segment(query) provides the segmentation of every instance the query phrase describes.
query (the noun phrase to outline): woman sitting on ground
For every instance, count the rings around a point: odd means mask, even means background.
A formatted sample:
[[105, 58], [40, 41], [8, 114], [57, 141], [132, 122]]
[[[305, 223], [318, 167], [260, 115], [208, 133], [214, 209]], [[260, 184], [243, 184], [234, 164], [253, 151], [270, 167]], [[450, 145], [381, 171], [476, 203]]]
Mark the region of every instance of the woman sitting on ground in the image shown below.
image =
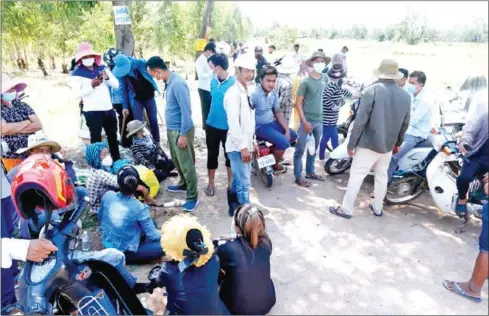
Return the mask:
[[272, 244], [266, 232], [265, 220], [262, 211], [248, 204], [239, 207], [235, 213], [233, 223], [237, 234], [237, 238], [218, 246], [217, 253], [221, 263], [221, 269], [225, 272], [220, 289], [220, 296], [232, 314], [249, 315], [266, 315], [276, 303], [275, 289], [271, 276], [270, 258], [272, 251]]
[[198, 222], [196, 218], [185, 214], [181, 214], [172, 218], [163, 225], [162, 230], [161, 246], [168, 257], [172, 260], [156, 266], [151, 271], [148, 277], [150, 281], [148, 289], [151, 293], [154, 288], [165, 287], [168, 295], [167, 309], [170, 315], [229, 315], [229, 311], [218, 296], [218, 279], [220, 268], [218, 257], [214, 253], [214, 249], [209, 231]]
[[131, 149], [134, 159], [135, 164], [142, 165], [146, 167], [154, 172], [159, 182], [161, 182], [170, 176], [178, 176], [178, 173], [172, 172], [175, 168], [173, 162], [168, 157], [161, 147], [154, 142], [149, 132], [145, 128], [146, 124], [138, 120], [133, 120], [127, 124], [127, 137], [131, 139], [132, 144]]
[[122, 167], [117, 176], [117, 182], [120, 189], [118, 193], [111, 191], [106, 192], [102, 198], [97, 216], [101, 224], [102, 242], [105, 248], [114, 248], [125, 253], [127, 263], [146, 263], [151, 261], [160, 259], [164, 254], [160, 244], [161, 234], [156, 228], [150, 215], [149, 207], [137, 200], [134, 196], [141, 180], [137, 171], [134, 167], [129, 165]]

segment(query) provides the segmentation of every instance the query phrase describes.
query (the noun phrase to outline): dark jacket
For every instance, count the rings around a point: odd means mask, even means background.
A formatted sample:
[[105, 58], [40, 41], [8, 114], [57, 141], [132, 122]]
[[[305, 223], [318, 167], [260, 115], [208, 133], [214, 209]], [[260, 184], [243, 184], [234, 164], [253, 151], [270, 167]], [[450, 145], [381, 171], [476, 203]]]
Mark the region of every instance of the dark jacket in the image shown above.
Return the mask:
[[163, 172], [168, 176], [175, 168], [174, 164], [161, 147], [154, 143], [151, 137], [146, 135], [144, 139], [138, 139], [134, 137], [132, 140], [131, 150], [134, 158], [134, 163], [138, 165], [142, 165], [152, 170], [157, 169]]
[[232, 314], [249, 315], [262, 315], [267, 314], [276, 303], [276, 299], [274, 285], [271, 279], [271, 271], [270, 258], [272, 250], [270, 245], [270, 250], [261, 243], [256, 249], [252, 250], [243, 238], [239, 237], [218, 247], [217, 252], [221, 262], [221, 268], [225, 274], [220, 289], [220, 296]]
[[403, 141], [405, 133], [409, 126], [411, 103], [411, 97], [408, 92], [397, 86], [394, 80], [389, 80], [381, 79], [369, 87], [365, 92], [360, 101], [358, 112], [356, 116], [348, 145], [348, 149], [352, 149], [359, 147], [371, 150], [377, 153], [383, 154], [392, 151], [394, 146], [400, 146]]

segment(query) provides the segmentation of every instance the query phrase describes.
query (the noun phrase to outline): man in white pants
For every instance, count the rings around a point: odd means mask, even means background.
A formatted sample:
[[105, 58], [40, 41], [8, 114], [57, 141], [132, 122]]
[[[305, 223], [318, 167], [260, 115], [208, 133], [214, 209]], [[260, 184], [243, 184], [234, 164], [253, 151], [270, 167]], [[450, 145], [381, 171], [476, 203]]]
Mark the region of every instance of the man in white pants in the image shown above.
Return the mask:
[[367, 89], [361, 99], [360, 104], [348, 145], [348, 153], [353, 159], [347, 191], [344, 197], [342, 206], [330, 207], [330, 213], [348, 219], [352, 217], [353, 207], [364, 179], [373, 167], [375, 172], [375, 202], [369, 206], [375, 216], [383, 216], [383, 202], [387, 189], [388, 177], [387, 173], [392, 154], [397, 152], [403, 141], [404, 135], [409, 125], [411, 101], [411, 95], [396, 84], [395, 80], [402, 78], [403, 74], [398, 69], [398, 63], [391, 59], [384, 59], [378, 68], [373, 71], [375, 77], [379, 79]]

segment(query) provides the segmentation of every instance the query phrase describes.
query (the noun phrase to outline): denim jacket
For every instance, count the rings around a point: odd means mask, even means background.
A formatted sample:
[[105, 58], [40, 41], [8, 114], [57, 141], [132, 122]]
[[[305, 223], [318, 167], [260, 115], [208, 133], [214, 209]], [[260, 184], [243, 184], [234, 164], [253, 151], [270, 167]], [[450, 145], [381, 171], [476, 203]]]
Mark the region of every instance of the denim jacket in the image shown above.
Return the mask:
[[121, 192], [109, 191], [103, 196], [98, 213], [102, 235], [102, 243], [105, 248], [115, 248], [123, 252], [128, 251], [137, 252], [143, 232], [147, 241], [155, 241], [161, 239], [161, 233], [156, 228], [151, 218], [148, 206], [142, 203], [133, 197], [123, 195]]
[[[129, 98], [127, 90], [126, 90], [120, 83], [119, 88], [115, 89], [109, 86], [109, 90], [111, 98], [112, 104], [122, 104], [126, 106], [130, 103], [128, 102]], [[122, 78], [118, 78], [119, 82], [123, 81], [123, 79]], [[127, 109], [127, 107], [123, 108]]]
[[160, 93], [160, 91], [155, 81], [147, 71], [146, 66], [146, 61], [142, 59], [137, 59], [133, 57], [130, 57], [131, 63], [131, 68], [130, 72], [126, 76], [118, 78], [120, 83], [119, 87], [112, 96], [112, 100], [115, 105], [114, 100], [122, 100], [123, 108], [127, 110], [129, 105], [134, 109], [135, 99], [135, 92], [129, 79], [129, 76], [133, 75], [135, 70], [138, 70], [146, 80], [148, 80], [154, 87], [157, 92]]

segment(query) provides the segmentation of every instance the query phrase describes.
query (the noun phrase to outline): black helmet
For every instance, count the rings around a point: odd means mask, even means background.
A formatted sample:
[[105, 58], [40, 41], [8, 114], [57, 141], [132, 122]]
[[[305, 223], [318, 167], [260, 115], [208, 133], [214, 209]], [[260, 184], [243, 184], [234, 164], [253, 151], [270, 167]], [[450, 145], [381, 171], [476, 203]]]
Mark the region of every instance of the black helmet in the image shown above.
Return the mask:
[[115, 66], [114, 62], [114, 58], [118, 55], [122, 54], [124, 53], [120, 50], [116, 48], [110, 48], [104, 53], [103, 57], [104, 63], [111, 69]]

